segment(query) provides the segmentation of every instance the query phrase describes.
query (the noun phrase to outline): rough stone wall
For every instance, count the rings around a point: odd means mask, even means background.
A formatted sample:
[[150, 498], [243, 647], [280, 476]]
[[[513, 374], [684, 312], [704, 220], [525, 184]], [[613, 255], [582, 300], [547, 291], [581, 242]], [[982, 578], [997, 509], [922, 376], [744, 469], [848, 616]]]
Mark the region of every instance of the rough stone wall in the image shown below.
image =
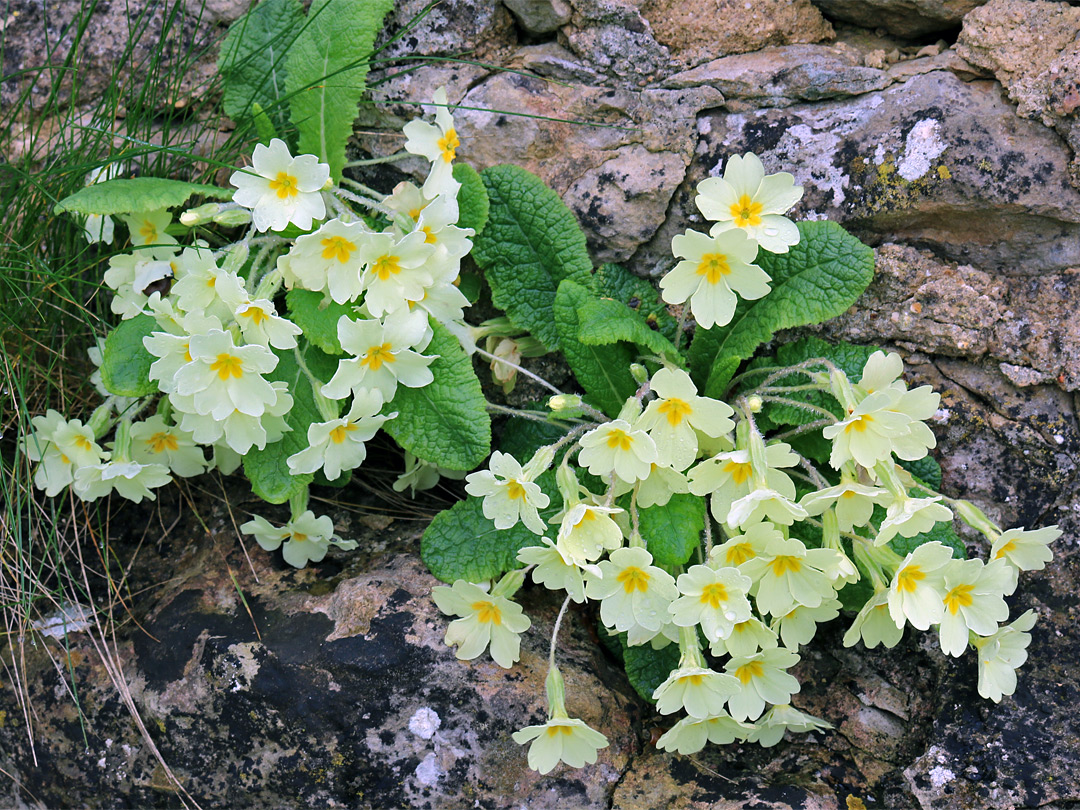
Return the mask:
[[[118, 648], [134, 701], [167, 761], [202, 806], [255, 805], [382, 807], [846, 808], [875, 807], [970, 808], [1068, 807], [1080, 802], [1080, 726], [1075, 665], [1080, 659], [1078, 434], [1075, 393], [1080, 387], [1076, 274], [1080, 264], [1080, 184], [1076, 166], [1080, 8], [1041, 0], [757, 0], [447, 0], [391, 48], [393, 55], [469, 53], [472, 64], [439, 63], [385, 78], [358, 125], [357, 153], [386, 154], [401, 147], [400, 126], [440, 84], [459, 104], [460, 157], [479, 167], [516, 162], [543, 176], [578, 214], [596, 261], [620, 260], [644, 276], [666, 268], [672, 235], [702, 222], [692, 205], [693, 187], [734, 153], [755, 150], [771, 171], [791, 171], [807, 190], [796, 217], [836, 219], [879, 249], [876, 281], [851, 311], [818, 331], [830, 337], [897, 348], [911, 364], [910, 382], [931, 384], [944, 395], [935, 423], [948, 493], [970, 498], [1007, 525], [1060, 524], [1065, 533], [1047, 570], [1022, 577], [1012, 614], [1034, 607], [1040, 618], [1016, 694], [997, 705], [977, 698], [974, 660], [944, 658], [933, 637], [908, 635], [894, 651], [842, 650], [842, 619], [805, 653], [795, 705], [829, 719], [836, 731], [799, 737], [771, 749], [734, 745], [688, 758], [657, 753], [649, 737], [663, 722], [635, 700], [590, 637], [588, 617], [575, 614], [564, 670], [583, 717], [613, 740], [594, 767], [537, 778], [508, 734], [540, 716], [544, 649], [555, 606], [542, 592], [525, 592], [538, 631], [526, 640], [522, 667], [509, 674], [486, 662], [458, 663], [440, 641], [442, 622], [426, 597], [433, 582], [416, 563], [416, 525], [399, 519], [372, 531], [342, 511], [338, 528], [374, 548], [297, 574], [259, 553], [248, 570], [222, 507], [213, 506], [210, 537], [188, 518], [163, 545], [159, 575], [180, 573], [137, 614], [147, 632], [128, 627]], [[61, 667], [30, 650], [38, 763], [34, 767], [10, 690], [0, 690], [0, 766], [24, 783], [10, 788], [11, 804], [172, 807], [178, 803], [82, 634]], [[69, 660], [89, 716], [88, 747], [64, 690]], [[402, 0], [393, 19], [400, 27], [426, 3]], [[238, 577], [252, 615], [237, 598], [228, 570]], [[973, 552], [986, 554], [980, 538], [967, 534]]]

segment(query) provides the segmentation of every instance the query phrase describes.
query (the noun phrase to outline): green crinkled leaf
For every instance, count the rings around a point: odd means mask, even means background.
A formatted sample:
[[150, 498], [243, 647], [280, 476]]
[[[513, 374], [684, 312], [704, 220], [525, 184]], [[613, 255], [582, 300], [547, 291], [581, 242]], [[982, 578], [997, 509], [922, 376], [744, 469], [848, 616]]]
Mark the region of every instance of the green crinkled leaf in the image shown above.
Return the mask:
[[302, 329], [305, 337], [324, 352], [335, 355], [340, 355], [344, 353], [337, 336], [337, 323], [342, 315], [354, 319], [358, 317], [353, 304], [338, 304], [321, 293], [297, 288], [287, 292], [286, 299], [290, 319]]
[[556, 329], [555, 300], [560, 283], [568, 279], [586, 287], [591, 285], [592, 264], [587, 251], [585, 238], [573, 214], [554, 191], [533, 174], [517, 166], [497, 166], [483, 170], [481, 175], [490, 203], [488, 222], [474, 240], [472, 255], [482, 269], [491, 288], [493, 302], [504, 311], [515, 325], [528, 331], [552, 351], [561, 348], [561, 333]]
[[672, 671], [678, 667], [680, 658], [679, 645], [670, 644], [659, 650], [654, 650], [649, 643], [636, 646], [627, 646], [625, 634], [620, 634], [619, 638], [623, 649], [623, 658], [628, 680], [641, 697], [651, 703], [655, 703], [652, 696], [655, 691], [668, 677]]
[[843, 313], [856, 301], [872, 279], [874, 260], [872, 250], [833, 222], [798, 222], [801, 240], [786, 254], [759, 253], [757, 264], [772, 277], [772, 291], [764, 298], [754, 301], [740, 300], [733, 318], [728, 325], [698, 332], [691, 346], [689, 357], [693, 374], [708, 397], [722, 396], [739, 363], [753, 355], [759, 346], [770, 339], [778, 330], [822, 322]]
[[[512, 569], [522, 567], [515, 557], [520, 549], [532, 545], [541, 545], [541, 539], [520, 523], [508, 530], [499, 530], [482, 513], [482, 498], [471, 497], [438, 514], [425, 531], [421, 541], [421, 556], [431, 574], [444, 582], [451, 583], [458, 579], [479, 582], [495, 578]], [[557, 512], [560, 504], [553, 472], [549, 471], [538, 477], [537, 482], [550, 500], [549, 507], [539, 513], [546, 520]]]
[[618, 264], [609, 263], [598, 268], [594, 278], [595, 287], [598, 295], [620, 301], [643, 317], [648, 327], [656, 329], [670, 341], [674, 341], [677, 330], [677, 320], [669, 314], [666, 304], [661, 299], [655, 286], [646, 279], [638, 277]]
[[[222, 45], [217, 65], [223, 84], [223, 108], [228, 116], [238, 122], [250, 117], [256, 119], [261, 138], [284, 130], [286, 119], [283, 101], [286, 93], [287, 55], [304, 22], [303, 5], [297, 0], [262, 0], [253, 9], [232, 23]], [[266, 119], [260, 126], [258, 122], [263, 115]]]
[[916, 461], [897, 460], [898, 464], [922, 482], [935, 490], [940, 490], [942, 481], [942, 471], [939, 463], [932, 456], [928, 455]]
[[541, 446], [553, 444], [567, 434], [568, 426], [553, 422], [542, 422], [513, 416], [505, 423], [499, 443], [500, 452], [510, 454], [524, 465]]
[[666, 505], [644, 508], [639, 510], [640, 530], [649, 551], [657, 564], [670, 567], [680, 566], [686, 563], [700, 543], [705, 521], [705, 499], [691, 494], [674, 494]]
[[386, 15], [393, 7], [393, 0], [313, 0], [305, 24], [290, 47], [286, 63], [286, 89], [290, 98], [290, 118], [299, 131], [299, 152], [314, 154], [329, 165], [331, 177], [339, 181], [345, 162], [345, 147], [351, 135], [359, 104], [366, 90], [366, 78], [374, 42]]
[[560, 283], [552, 309], [562, 351], [575, 376], [586, 392], [586, 399], [612, 417], [616, 415], [626, 400], [635, 393], [637, 386], [630, 373], [629, 367], [636, 357], [636, 353], [630, 345], [621, 342], [612, 345], [592, 346], [582, 343], [578, 337], [580, 327], [579, 313], [586, 303], [595, 299], [586, 287], [568, 279]]
[[430, 366], [435, 381], [427, 386], [415, 389], [399, 386], [388, 411], [398, 411], [398, 417], [386, 423], [385, 430], [404, 448], [418, 457], [450, 470], [471, 470], [477, 467], [491, 451], [491, 424], [481, 386], [470, 361], [455, 337], [440, 324], [433, 322], [434, 336], [424, 355], [439, 355]]
[[685, 367], [685, 359], [669, 340], [660, 333], [649, 328], [644, 318], [624, 304], [609, 298], [589, 298], [578, 310], [579, 325], [578, 338], [584, 344], [594, 346], [613, 344], [621, 341], [634, 344], [654, 354], [659, 355], [680, 366]]
[[66, 212], [87, 215], [113, 215], [156, 210], [181, 206], [193, 195], [202, 195], [213, 199], [228, 200], [232, 198], [233, 190], [222, 189], [215, 186], [154, 177], [116, 179], [89, 185], [58, 202], [53, 209], [55, 214]]
[[453, 178], [462, 184], [458, 194], [459, 215], [457, 226], [463, 228], [471, 228], [478, 234], [483, 230], [488, 220], [490, 205], [485, 187], [480, 174], [467, 164], [458, 163], [453, 166]]
[[107, 336], [102, 356], [101, 379], [106, 390], [115, 395], [129, 397], [141, 397], [157, 391], [157, 383], [149, 379], [149, 368], [156, 358], [147, 351], [143, 344], [143, 338], [159, 330], [156, 320], [151, 315], [141, 314], [134, 318], [123, 321]]
[[[313, 474], [293, 475], [287, 465], [288, 457], [308, 448], [307, 429], [312, 422], [324, 421], [315, 402], [310, 382], [297, 363], [292, 350], [275, 351], [279, 361], [274, 371], [267, 375], [268, 380], [286, 382], [294, 401], [293, 407], [284, 418], [292, 429], [276, 442], [269, 444], [263, 449], [252, 448], [243, 460], [244, 471], [250, 482], [255, 495], [270, 503], [284, 503], [313, 481]], [[304, 350], [304, 360], [313, 374], [324, 381], [329, 380], [337, 363], [311, 345]]]
[[908, 539], [898, 535], [891, 540], [888, 545], [899, 555], [905, 556], [923, 544], [934, 541], [938, 541], [952, 549], [953, 557], [959, 559], [966, 559], [967, 555], [966, 549], [962, 541], [955, 532], [951, 522], [939, 521], [931, 530]]

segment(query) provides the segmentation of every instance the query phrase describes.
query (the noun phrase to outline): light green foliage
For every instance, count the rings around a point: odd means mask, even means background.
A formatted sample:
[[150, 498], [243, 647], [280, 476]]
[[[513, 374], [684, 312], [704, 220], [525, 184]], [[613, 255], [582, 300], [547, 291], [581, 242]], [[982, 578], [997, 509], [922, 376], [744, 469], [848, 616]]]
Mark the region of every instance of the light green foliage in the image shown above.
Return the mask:
[[620, 301], [642, 316], [649, 327], [657, 329], [662, 335], [670, 340], [676, 339], [677, 321], [670, 314], [652, 282], [634, 275], [620, 265], [609, 263], [601, 266], [597, 269], [594, 279], [595, 288], [598, 295]]
[[641, 697], [651, 703], [655, 703], [652, 697], [653, 692], [666, 680], [672, 671], [678, 667], [680, 655], [678, 644], [670, 644], [659, 650], [654, 650], [650, 644], [631, 646], [626, 645], [626, 634], [619, 634], [619, 640], [623, 649], [623, 659], [628, 679], [635, 690]]
[[330, 167], [331, 178], [340, 179], [345, 160], [345, 150], [357, 112], [357, 106], [365, 92], [369, 58], [384, 17], [393, 7], [393, 0], [313, 0], [304, 25], [289, 50], [287, 61], [286, 89], [290, 98], [290, 118], [299, 131], [299, 152], [315, 154]]
[[635, 359], [636, 353], [630, 345], [622, 342], [603, 346], [592, 346], [582, 343], [579, 338], [580, 318], [579, 312], [589, 302], [595, 300], [587, 288], [571, 280], [565, 280], [560, 285], [552, 309], [562, 351], [575, 376], [586, 392], [586, 399], [611, 416], [616, 415], [627, 398], [633, 395], [637, 387], [629, 371], [629, 366]]
[[87, 186], [63, 199], [54, 206], [53, 212], [57, 214], [64, 213], [112, 215], [156, 210], [181, 206], [192, 196], [199, 195], [221, 200], [232, 199], [233, 191], [209, 185], [155, 177], [140, 177], [136, 178], [116, 179]]
[[914, 461], [898, 460], [898, 464], [908, 471], [919, 480], [935, 490], [940, 490], [942, 482], [942, 470], [936, 459], [928, 455], [921, 459]]
[[386, 423], [385, 429], [402, 447], [418, 457], [450, 470], [472, 470], [480, 464], [490, 451], [491, 425], [482, 390], [469, 358], [462, 349], [457, 339], [438, 323], [432, 322], [434, 336], [424, 355], [439, 355], [430, 367], [435, 380], [425, 387], [414, 389], [399, 386], [389, 410], [398, 411], [398, 417]]
[[[421, 541], [421, 556], [429, 571], [440, 580], [451, 583], [458, 579], [479, 582], [498, 577], [507, 571], [520, 567], [515, 557], [521, 548], [540, 544], [540, 538], [520, 523], [508, 530], [497, 530], [493, 523], [482, 514], [482, 499], [469, 498], [440, 513], [426, 529]], [[548, 472], [537, 481], [551, 498], [553, 503], [557, 502], [553, 473]], [[556, 511], [552, 506], [540, 513], [545, 519]]]
[[681, 354], [667, 338], [659, 332], [651, 329], [641, 315], [618, 301], [608, 298], [589, 298], [578, 310], [579, 325], [578, 338], [584, 345], [599, 346], [617, 343], [621, 341], [635, 344], [643, 350], [662, 357], [681, 367], [685, 367], [685, 361]]
[[228, 116], [238, 122], [250, 117], [255, 119], [261, 140], [268, 142], [274, 131], [283, 132], [286, 121], [284, 104], [286, 85], [286, 60], [291, 47], [304, 22], [303, 8], [299, 0], [263, 0], [231, 25], [222, 46], [217, 66], [223, 81], [223, 108]]
[[919, 534], [911, 538], [906, 538], [898, 535], [889, 542], [889, 546], [898, 554], [905, 556], [923, 544], [930, 542], [937, 541], [952, 549], [953, 557], [959, 559], [965, 559], [967, 555], [966, 549], [962, 541], [956, 534], [951, 522], [937, 522], [930, 531]]
[[480, 173], [490, 201], [489, 221], [474, 241], [473, 257], [484, 272], [492, 290], [492, 301], [505, 311], [515, 325], [528, 331], [551, 350], [562, 348], [554, 310], [556, 294], [562, 281], [569, 279], [587, 287], [591, 285], [592, 265], [586, 247], [585, 237], [573, 215], [556, 193], [530, 172], [515, 166], [495, 166]]
[[337, 324], [341, 316], [346, 316], [354, 319], [358, 318], [353, 304], [338, 304], [321, 293], [297, 288], [286, 293], [286, 300], [290, 319], [302, 329], [306, 338], [323, 351], [337, 356], [344, 353], [337, 336]]
[[[291, 429], [278, 441], [268, 445], [262, 450], [254, 448], [244, 457], [243, 467], [255, 495], [271, 503], [284, 503], [313, 481], [312, 474], [292, 475], [287, 464], [287, 457], [308, 448], [307, 429], [311, 423], [323, 420], [314, 399], [311, 383], [296, 361], [293, 351], [274, 351], [279, 359], [278, 365], [266, 378], [272, 381], [285, 381], [294, 400], [294, 405], [285, 418]], [[336, 366], [336, 360], [309, 346], [304, 352], [304, 360], [310, 371], [323, 381], [329, 380]]]
[[145, 396], [157, 390], [157, 383], [149, 379], [149, 369], [155, 358], [143, 346], [142, 339], [158, 329], [156, 321], [152, 316], [141, 314], [134, 318], [123, 321], [107, 336], [103, 353], [101, 372], [102, 383], [109, 392], [120, 396], [135, 397]]
[[691, 494], [674, 494], [666, 505], [657, 505], [639, 510], [640, 530], [649, 551], [658, 565], [674, 567], [683, 565], [689, 561], [695, 549], [700, 545], [705, 519], [705, 499]]
[[516, 417], [506, 420], [499, 443], [499, 448], [501, 452], [511, 455], [525, 463], [541, 446], [554, 444], [568, 432], [566, 426], [553, 422], [542, 422]]
[[458, 193], [459, 215], [457, 226], [463, 228], [471, 228], [478, 234], [483, 231], [489, 217], [490, 205], [484, 184], [479, 173], [469, 165], [460, 163], [453, 166], [453, 176], [456, 181], [462, 184]]
[[733, 319], [727, 326], [698, 331], [690, 350], [690, 363], [695, 377], [707, 396], [721, 397], [740, 362], [750, 356], [779, 330], [809, 324], [819, 323], [841, 314], [852, 305], [873, 278], [874, 252], [834, 222], [798, 222], [801, 240], [786, 254], [759, 253], [757, 263], [772, 277], [772, 291], [762, 299], [752, 301], [740, 300]]

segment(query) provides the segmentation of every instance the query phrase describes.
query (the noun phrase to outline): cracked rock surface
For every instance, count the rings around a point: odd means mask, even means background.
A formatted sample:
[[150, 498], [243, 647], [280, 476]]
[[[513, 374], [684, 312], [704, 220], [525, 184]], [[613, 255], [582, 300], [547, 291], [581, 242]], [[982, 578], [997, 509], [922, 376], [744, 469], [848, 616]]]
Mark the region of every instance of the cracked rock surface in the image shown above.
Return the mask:
[[[909, 383], [933, 385], [943, 396], [934, 424], [947, 494], [970, 499], [1005, 526], [1059, 524], [1064, 533], [1046, 570], [1024, 575], [1010, 605], [1013, 618], [1030, 607], [1040, 616], [1015, 694], [996, 705], [977, 697], [975, 660], [943, 657], [934, 636], [909, 632], [894, 650], [841, 647], [848, 618], [837, 619], [803, 650], [795, 706], [829, 720], [835, 730], [790, 738], [770, 750], [744, 744], [713, 748], [691, 758], [659, 753], [650, 742], [666, 722], [638, 700], [593, 636], [595, 615], [573, 612], [561, 661], [574, 711], [612, 741], [595, 766], [537, 777], [509, 734], [541, 718], [546, 637], [558, 607], [549, 594], [526, 587], [523, 602], [534, 622], [519, 666], [508, 673], [486, 659], [459, 663], [441, 641], [446, 624], [427, 596], [434, 583], [417, 559], [418, 522], [361, 519], [345, 509], [332, 513], [339, 530], [362, 547], [299, 573], [255, 548], [250, 570], [221, 503], [201, 503], [208, 531], [171, 501], [148, 527], [147, 511], [128, 506], [111, 518], [121, 537], [154, 537], [135, 575], [148, 587], [117, 635], [117, 660], [132, 701], [166, 762], [200, 805], [390, 808], [992, 808], [1071, 807], [1080, 803], [1080, 595], [1077, 392], [1080, 388], [1080, 183], [1076, 172], [1079, 10], [1071, 3], [1042, 0], [828, 0], [717, 4], [686, 0], [552, 0], [508, 3], [447, 0], [391, 47], [388, 54], [471, 55], [467, 64], [442, 62], [383, 76], [357, 125], [356, 157], [397, 152], [401, 126], [441, 84], [456, 105], [461, 157], [478, 168], [513, 161], [541, 175], [579, 216], [595, 262], [620, 261], [643, 277], [669, 266], [671, 238], [689, 227], [702, 228], [692, 189], [734, 154], [755, 150], [770, 171], [791, 171], [807, 191], [795, 218], [837, 220], [877, 248], [876, 278], [859, 303], [817, 334], [899, 350], [909, 363]], [[0, 767], [18, 779], [4, 784], [1, 803], [14, 806], [175, 807], [181, 803], [130, 717], [88, 633], [73, 633], [68, 642], [7, 643], [5, 663], [25, 653], [36, 728], [32, 754], [12, 690], [0, 688]], [[423, 166], [406, 163], [377, 171], [371, 185], [386, 189]], [[400, 0], [386, 38], [427, 3]], [[33, 53], [13, 21], [5, 54]], [[988, 552], [981, 538], [958, 528], [974, 555]], [[74, 690], [84, 711], [86, 738], [70, 696]], [[253, 510], [238, 486], [232, 508]]]

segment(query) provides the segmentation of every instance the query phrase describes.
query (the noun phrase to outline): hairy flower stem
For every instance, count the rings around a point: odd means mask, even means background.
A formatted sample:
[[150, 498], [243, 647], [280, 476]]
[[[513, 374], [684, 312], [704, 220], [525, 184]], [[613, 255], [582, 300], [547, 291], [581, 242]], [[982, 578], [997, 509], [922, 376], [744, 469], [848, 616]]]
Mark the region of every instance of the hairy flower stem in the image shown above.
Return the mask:
[[571, 601], [569, 594], [564, 600], [555, 622], [549, 649], [549, 669], [556, 669], [555, 656], [557, 639], [564, 616]]

